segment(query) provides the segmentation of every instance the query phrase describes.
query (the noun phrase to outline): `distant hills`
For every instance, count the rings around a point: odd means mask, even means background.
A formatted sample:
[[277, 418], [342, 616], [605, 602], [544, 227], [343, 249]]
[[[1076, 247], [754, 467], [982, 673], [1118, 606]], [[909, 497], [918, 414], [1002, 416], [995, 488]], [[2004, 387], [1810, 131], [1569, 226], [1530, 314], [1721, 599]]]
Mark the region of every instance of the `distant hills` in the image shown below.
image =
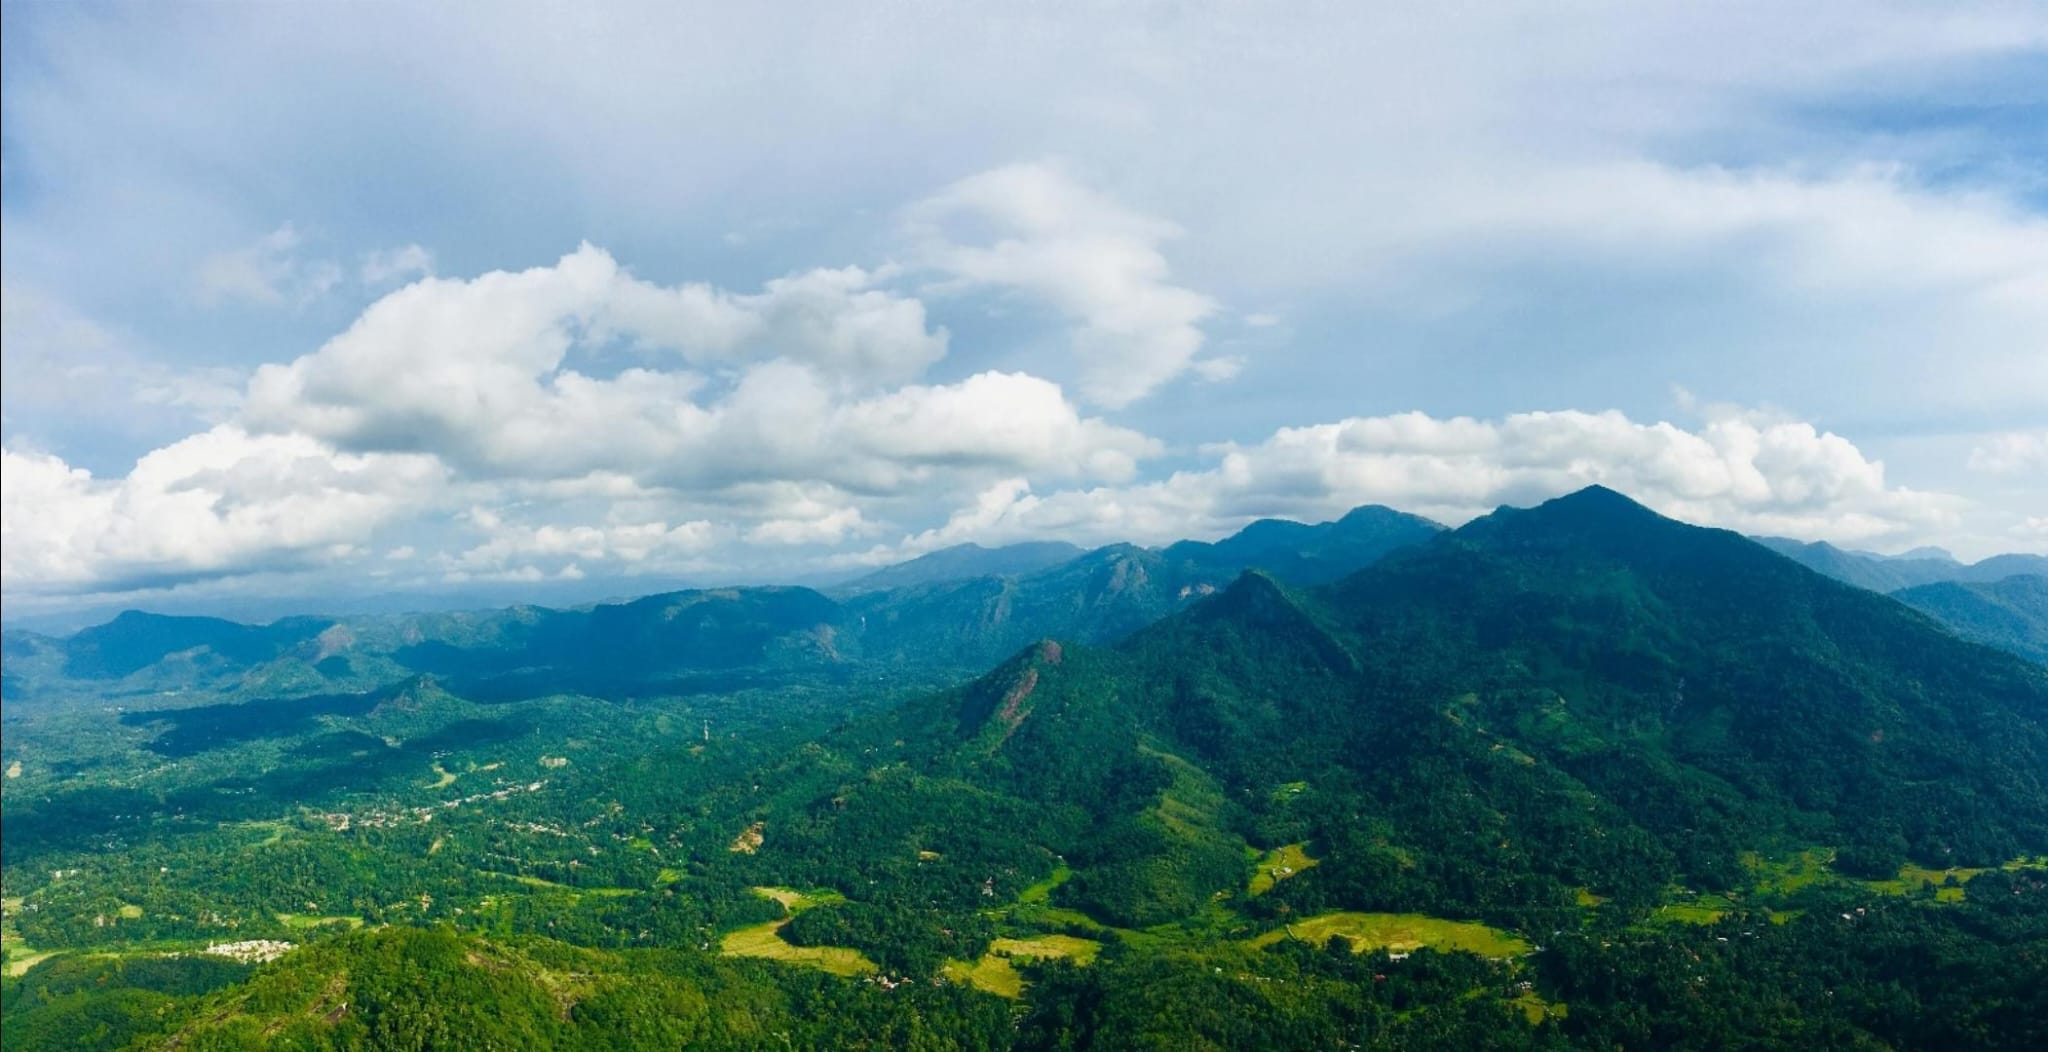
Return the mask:
[[[941, 677], [987, 667], [1041, 638], [1108, 644], [1219, 592], [1250, 568], [1289, 588], [1326, 585], [1447, 533], [1436, 522], [1369, 505], [1325, 524], [1262, 519], [1217, 542], [1183, 541], [1157, 549], [1119, 543], [1087, 551], [1059, 542], [948, 548], [882, 569], [826, 591], [790, 586], [686, 590], [568, 610], [518, 605], [494, 611], [285, 619], [257, 627], [211, 617], [166, 616], [132, 611], [63, 639], [9, 630], [2, 692], [11, 700], [114, 683], [144, 694], [204, 687], [264, 692], [369, 689], [417, 674], [432, 674], [457, 693], [499, 699], [568, 693], [596, 696], [700, 692], [802, 677], [846, 678], [919, 668]], [[2008, 554], [1965, 565], [1926, 548], [1891, 558], [1766, 537], [1758, 543], [1822, 574], [1867, 590], [1888, 591], [1968, 639], [2048, 662], [2048, 605], [2042, 600], [2048, 557]], [[1468, 538], [1515, 517], [1506, 509], [1450, 534]]]
[[1801, 542], [1783, 538], [1759, 537], [1754, 540], [1816, 571], [1861, 588], [1886, 593], [1937, 582], [1990, 582], [2016, 575], [2048, 575], [2048, 555], [2016, 554], [1995, 555], [1973, 564], [1961, 563], [1939, 549], [1920, 548], [1894, 557], [1845, 550], [1825, 542]]
[[1989, 582], [1941, 582], [1894, 591], [1894, 597], [1944, 623], [1962, 637], [2048, 664], [2048, 576], [2020, 574]]
[[859, 594], [983, 577], [1020, 575], [1068, 561], [1082, 554], [1084, 550], [1064, 541], [1018, 543], [994, 548], [968, 543], [945, 548], [907, 561], [888, 566], [829, 590], [841, 594]]
[[518, 606], [496, 611], [323, 619], [289, 618], [260, 628], [217, 619], [129, 613], [61, 641], [11, 631], [7, 697], [32, 696], [69, 680], [102, 681], [140, 675], [136, 689], [228, 685], [244, 679], [253, 690], [371, 688], [404, 676], [431, 673], [460, 694], [499, 699], [550, 694], [692, 693], [796, 676], [846, 676], [867, 668], [979, 671], [1033, 640], [1050, 636], [1107, 643], [1212, 593], [1252, 566], [1304, 584], [1340, 576], [1441, 530], [1434, 522], [1373, 506], [1317, 526], [1263, 519], [1221, 542], [1182, 542], [1160, 550], [1115, 544], [1088, 552], [1060, 543], [954, 547], [886, 568], [826, 593], [804, 587], [754, 587], [688, 590], [571, 610]]

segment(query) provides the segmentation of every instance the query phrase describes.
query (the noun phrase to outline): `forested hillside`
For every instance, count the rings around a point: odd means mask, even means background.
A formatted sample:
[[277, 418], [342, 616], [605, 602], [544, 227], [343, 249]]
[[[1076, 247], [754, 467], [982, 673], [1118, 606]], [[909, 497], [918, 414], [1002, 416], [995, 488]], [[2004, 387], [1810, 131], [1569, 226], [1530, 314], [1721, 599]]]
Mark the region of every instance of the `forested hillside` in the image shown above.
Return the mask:
[[[536, 610], [347, 629], [359, 643], [349, 675], [403, 674], [378, 688], [115, 710], [45, 700], [6, 715], [7, 1048], [615, 1048], [2034, 1047], [2048, 1030], [2048, 668], [1956, 637], [1899, 601], [1827, 578], [1735, 534], [1679, 524], [1599, 487], [1380, 550], [1337, 545], [1363, 567], [1330, 577], [1328, 531], [1266, 525], [1239, 534], [1236, 554], [1110, 547], [1023, 575], [930, 583], [838, 601], [798, 588], [670, 595], [573, 613]], [[1027, 639], [979, 675], [946, 686], [946, 663], [1041, 623], [1066, 628]], [[317, 670], [332, 627], [272, 629], [280, 662]], [[32, 671], [66, 660], [64, 640], [22, 639]], [[1255, 557], [1295, 572], [1239, 569], [1208, 592], [1184, 582]]]

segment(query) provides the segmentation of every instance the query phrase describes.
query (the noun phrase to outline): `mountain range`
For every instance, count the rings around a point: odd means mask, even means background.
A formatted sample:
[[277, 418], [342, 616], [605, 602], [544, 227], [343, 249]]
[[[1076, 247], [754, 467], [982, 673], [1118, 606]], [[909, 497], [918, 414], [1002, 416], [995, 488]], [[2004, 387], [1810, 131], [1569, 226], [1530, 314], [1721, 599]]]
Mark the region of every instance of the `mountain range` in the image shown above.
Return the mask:
[[[368, 1047], [405, 1033], [453, 1047], [1008, 1047], [2031, 1047], [2048, 1035], [2048, 668], [2038, 657], [2041, 578], [1931, 582], [1889, 596], [1836, 579], [1738, 534], [1679, 523], [1595, 486], [1529, 509], [1504, 508], [1454, 529], [1373, 507], [1318, 526], [1262, 521], [1221, 542], [1086, 550], [953, 548], [827, 593], [794, 587], [694, 590], [590, 607], [280, 621], [266, 626], [131, 613], [68, 638], [8, 634], [8, 934], [8, 1050], [36, 1047]], [[253, 972], [182, 951], [227, 932], [313, 943]], [[17, 928], [41, 946], [109, 952], [22, 955]]]

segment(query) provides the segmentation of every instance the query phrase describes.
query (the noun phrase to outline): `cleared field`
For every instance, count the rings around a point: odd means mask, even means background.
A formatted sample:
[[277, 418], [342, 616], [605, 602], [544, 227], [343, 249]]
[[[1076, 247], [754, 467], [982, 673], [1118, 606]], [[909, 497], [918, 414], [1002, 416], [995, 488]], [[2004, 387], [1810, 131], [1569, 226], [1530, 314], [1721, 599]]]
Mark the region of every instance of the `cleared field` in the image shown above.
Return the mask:
[[1013, 999], [1021, 997], [1025, 982], [1012, 963], [1013, 958], [1049, 959], [1058, 958], [1070, 960], [1079, 965], [1092, 964], [1103, 946], [1096, 941], [1065, 935], [1047, 935], [1028, 938], [998, 938], [993, 941], [989, 951], [978, 961], [971, 963], [952, 959], [945, 963], [943, 973], [950, 981], [972, 985], [987, 992]]
[[963, 961], [949, 960], [944, 965], [943, 974], [949, 981], [973, 986], [989, 993], [1011, 999], [1019, 999], [1023, 993], [1024, 981], [1007, 958], [990, 953], [972, 964]]
[[144, 911], [140, 905], [124, 904], [118, 908], [117, 913], [120, 918], [131, 920], [141, 919], [144, 915]]
[[1102, 949], [1102, 944], [1093, 940], [1058, 934], [1022, 938], [996, 938], [991, 945], [990, 954], [994, 956], [1069, 959], [1080, 965], [1086, 965], [1093, 962]]
[[1297, 876], [1302, 872], [1319, 864], [1319, 860], [1310, 857], [1306, 852], [1305, 842], [1281, 846], [1259, 857], [1255, 863], [1255, 870], [1248, 886], [1248, 894], [1253, 897], [1260, 896], [1271, 890], [1279, 882]]
[[767, 959], [819, 969], [832, 974], [848, 977], [871, 974], [879, 970], [877, 966], [858, 951], [842, 947], [798, 947], [780, 938], [779, 930], [789, 922], [789, 917], [776, 921], [737, 930], [726, 935], [721, 942], [721, 951], [727, 955]]
[[1726, 909], [1708, 905], [1692, 904], [1673, 904], [1660, 907], [1650, 918], [1657, 922], [1693, 924], [1703, 926], [1716, 923], [1727, 913]]
[[806, 892], [784, 887], [757, 886], [750, 889], [756, 895], [775, 901], [792, 914], [797, 913], [818, 905], [846, 902], [844, 895], [832, 890], [818, 890]]
[[1019, 896], [1018, 902], [1024, 904], [1044, 904], [1048, 902], [1053, 891], [1071, 877], [1072, 869], [1061, 863], [1049, 877], [1024, 889]]
[[639, 889], [616, 887], [581, 887], [564, 884], [529, 875], [510, 874], [491, 870], [479, 870], [479, 872], [493, 875], [531, 887], [568, 892], [577, 896], [587, 895], [599, 897], [624, 897], [639, 893]]
[[352, 930], [363, 927], [364, 920], [361, 916], [345, 915], [319, 915], [288, 913], [277, 913], [276, 918], [288, 928], [299, 929], [309, 929], [329, 924], [342, 923]]
[[438, 789], [454, 784], [458, 776], [444, 769], [443, 765], [437, 762], [432, 765], [432, 770], [438, 777], [436, 781], [423, 785], [427, 790]]
[[1261, 947], [1291, 938], [1322, 946], [1333, 936], [1342, 935], [1352, 940], [1355, 951], [1384, 948], [1392, 952], [1407, 952], [1424, 946], [1443, 951], [1464, 951], [1498, 959], [1530, 953], [1530, 945], [1515, 935], [1474, 922], [1455, 921], [1418, 914], [1335, 912], [1312, 917], [1250, 939], [1251, 945]]
[[19, 976], [41, 961], [55, 955], [55, 951], [38, 951], [20, 938], [11, 918], [22, 910], [24, 902], [21, 897], [6, 897], [0, 904], [7, 918], [4, 922], [0, 922], [0, 961], [4, 961], [4, 973], [9, 976]]

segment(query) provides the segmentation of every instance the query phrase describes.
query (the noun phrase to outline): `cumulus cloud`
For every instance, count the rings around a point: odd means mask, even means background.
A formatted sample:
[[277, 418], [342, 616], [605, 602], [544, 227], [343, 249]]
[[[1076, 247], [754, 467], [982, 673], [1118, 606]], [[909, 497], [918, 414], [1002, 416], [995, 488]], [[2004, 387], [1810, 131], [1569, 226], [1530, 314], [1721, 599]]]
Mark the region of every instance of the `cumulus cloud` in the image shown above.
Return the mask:
[[1963, 504], [1955, 497], [1891, 485], [1882, 467], [1842, 437], [1775, 414], [1723, 408], [1690, 430], [1668, 422], [1638, 423], [1617, 412], [1529, 412], [1492, 420], [1408, 413], [1279, 430], [1260, 443], [1210, 446], [1210, 466], [1140, 485], [1057, 490], [1040, 496], [1024, 478], [1001, 479], [939, 526], [866, 554], [867, 561], [885, 561], [965, 541], [1000, 542], [1054, 535], [1088, 543], [1123, 539], [1159, 543], [1186, 536], [1216, 536], [1262, 515], [1320, 521], [1362, 504], [1380, 503], [1457, 524], [1502, 504], [1529, 504], [1597, 482], [1618, 489], [1670, 516], [1747, 532], [1860, 543], [1916, 539], [1956, 525]]
[[[635, 279], [602, 250], [586, 245], [549, 267], [487, 274], [470, 281], [427, 279], [388, 295], [319, 351], [290, 363], [260, 368], [251, 383], [246, 418], [261, 430], [303, 432], [351, 450], [430, 453], [472, 478], [568, 479], [604, 471], [659, 485], [719, 486], [761, 478], [811, 478], [859, 490], [887, 490], [927, 481], [952, 469], [1038, 469], [1119, 480], [1157, 445], [1136, 432], [1079, 415], [1054, 384], [1023, 374], [982, 373], [953, 384], [911, 385], [875, 392], [844, 382], [918, 371], [944, 351], [944, 334], [927, 331], [920, 304], [866, 288], [869, 276], [860, 271], [818, 271], [773, 283], [759, 296], [735, 296], [699, 284], [664, 288]], [[601, 377], [606, 345], [623, 340], [651, 353], [668, 352], [705, 370], [632, 366]]]
[[0, 573], [11, 593], [116, 591], [263, 570], [323, 564], [357, 553], [380, 525], [422, 510], [421, 495], [437, 492], [446, 474], [435, 460], [417, 455], [341, 454], [301, 435], [252, 435], [234, 425], [222, 425], [161, 448], [141, 458], [124, 479], [102, 481], [50, 454], [6, 447], [0, 481]]
[[[963, 179], [909, 209], [905, 217], [918, 261], [960, 286], [1003, 289], [1042, 301], [1080, 325], [1073, 348], [1081, 364], [1081, 391], [1090, 401], [1113, 408], [1129, 405], [1196, 365], [1205, 338], [1200, 323], [1218, 309], [1209, 297], [1173, 283], [1160, 245], [1181, 232], [1173, 224], [1128, 208], [1076, 181], [1054, 164], [1038, 163], [1007, 166]], [[1235, 368], [1211, 363], [1203, 375], [1218, 380]]]
[[145, 455], [125, 479], [101, 480], [34, 450], [9, 451], [6, 540], [9, 591], [112, 589], [143, 581], [228, 575], [357, 554], [385, 524], [429, 515], [459, 494], [483, 501], [465, 519], [478, 539], [438, 563], [458, 580], [595, 567], [628, 571], [690, 567], [714, 542], [780, 548], [836, 544], [877, 531], [874, 504], [912, 505], [929, 494], [1019, 472], [1050, 480], [1128, 482], [1161, 445], [1143, 434], [1079, 412], [1056, 384], [1024, 373], [987, 371], [946, 383], [908, 383], [946, 352], [946, 333], [928, 326], [921, 302], [877, 287], [877, 274], [856, 268], [801, 272], [742, 295], [699, 284], [661, 286], [637, 279], [603, 251], [586, 244], [552, 265], [461, 280], [429, 276], [383, 296], [314, 353], [256, 370], [233, 420]]

